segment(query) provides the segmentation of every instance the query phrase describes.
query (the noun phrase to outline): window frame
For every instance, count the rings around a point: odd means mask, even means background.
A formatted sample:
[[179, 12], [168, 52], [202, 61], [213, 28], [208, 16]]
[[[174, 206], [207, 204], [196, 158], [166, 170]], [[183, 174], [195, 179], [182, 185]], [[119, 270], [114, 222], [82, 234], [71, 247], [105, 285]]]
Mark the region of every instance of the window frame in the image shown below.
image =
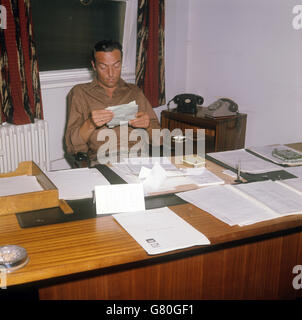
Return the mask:
[[[137, 0], [110, 0], [113, 1], [126, 1], [126, 7], [123, 37], [123, 54], [122, 77], [125, 81], [135, 83], [136, 45], [137, 12]], [[88, 68], [77, 68], [79, 69], [56, 70], [39, 72], [41, 87], [41, 89], [68, 87], [73, 86], [79, 83], [83, 83], [91, 81], [93, 79], [94, 71]]]

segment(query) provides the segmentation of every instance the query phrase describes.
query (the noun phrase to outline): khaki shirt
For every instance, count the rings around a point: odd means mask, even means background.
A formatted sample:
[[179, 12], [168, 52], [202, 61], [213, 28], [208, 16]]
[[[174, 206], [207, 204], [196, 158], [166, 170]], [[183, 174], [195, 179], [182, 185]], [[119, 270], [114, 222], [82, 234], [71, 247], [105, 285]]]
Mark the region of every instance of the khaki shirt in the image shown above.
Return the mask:
[[[89, 138], [87, 143], [83, 140], [79, 132], [81, 126], [90, 116], [92, 110], [100, 109], [104, 109], [108, 107], [128, 103], [135, 100], [138, 107], [138, 112], [146, 112], [150, 118], [150, 126], [146, 129], [140, 129], [148, 131], [150, 142], [152, 137], [152, 129], [161, 129], [156, 115], [153, 110], [151, 105], [141, 90], [136, 85], [128, 83], [120, 79], [118, 86], [114, 91], [112, 99], [108, 97], [104, 89], [98, 83], [96, 79], [91, 82], [74, 86], [71, 90], [68, 96], [68, 115], [67, 126], [65, 134], [65, 141], [68, 153], [73, 154], [80, 152], [88, 152], [90, 158], [95, 160], [98, 148], [108, 140], [102, 141], [97, 141], [97, 136], [99, 131], [105, 129], [110, 130], [105, 126], [96, 129]], [[120, 126], [110, 129], [115, 131], [117, 139], [117, 148], [120, 148]], [[128, 137], [134, 128], [128, 126]], [[129, 148], [138, 142], [128, 142]]]

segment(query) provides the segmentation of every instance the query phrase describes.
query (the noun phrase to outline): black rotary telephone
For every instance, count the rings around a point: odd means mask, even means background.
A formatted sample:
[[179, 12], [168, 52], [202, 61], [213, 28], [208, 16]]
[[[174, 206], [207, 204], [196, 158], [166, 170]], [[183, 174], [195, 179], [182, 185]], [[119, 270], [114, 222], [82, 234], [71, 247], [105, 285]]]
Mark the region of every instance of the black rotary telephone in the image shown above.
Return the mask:
[[176, 108], [178, 112], [195, 114], [197, 111], [197, 105], [202, 105], [204, 101], [203, 97], [193, 94], [179, 94], [169, 101], [167, 105], [169, 110], [169, 105], [172, 100], [177, 106], [177, 108]]

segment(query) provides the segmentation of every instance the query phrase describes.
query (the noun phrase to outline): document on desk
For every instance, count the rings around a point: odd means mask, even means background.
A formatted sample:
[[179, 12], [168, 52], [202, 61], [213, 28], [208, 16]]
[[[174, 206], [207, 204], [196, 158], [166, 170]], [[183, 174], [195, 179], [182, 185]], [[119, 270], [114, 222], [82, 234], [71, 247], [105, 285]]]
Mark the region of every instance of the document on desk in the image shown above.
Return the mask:
[[237, 225], [241, 226], [255, 223], [293, 214], [302, 214], [302, 194], [292, 190], [286, 186], [278, 182], [270, 181], [262, 181], [258, 182], [234, 185], [213, 186], [177, 194], [177, 196], [207, 212], [226, 223], [232, 226]]
[[269, 180], [267, 181], [262, 181], [258, 182], [235, 185], [233, 187], [243, 192], [247, 195], [259, 202], [263, 204], [275, 212], [280, 216], [295, 214], [302, 214], [302, 195], [294, 191], [282, 184], [278, 183], [274, 181]]
[[137, 212], [122, 213], [113, 215], [114, 219], [128, 232], [149, 255], [158, 254], [199, 245], [208, 245], [210, 242], [207, 237], [192, 226], [167, 207], [161, 208]]
[[268, 208], [236, 191], [231, 185], [219, 185], [215, 186], [211, 186], [199, 189], [181, 193], [178, 193], [177, 196], [214, 216], [215, 217], [220, 220], [231, 226], [238, 225], [246, 225], [255, 223], [261, 221], [272, 219], [278, 217], [277, 214]]
[[95, 168], [79, 168], [77, 169], [51, 171], [45, 173], [48, 177], [55, 185], [58, 189], [60, 199], [71, 200], [88, 198], [92, 198], [94, 189], [96, 185], [110, 185], [109, 181]]
[[38, 182], [35, 176], [21, 175], [22, 176], [5, 177], [0, 179], [0, 196], [7, 196], [26, 193], [41, 191], [43, 191], [43, 189], [39, 183]]
[[138, 106], [135, 101], [131, 101], [130, 103], [126, 104], [122, 104], [120, 105], [107, 107], [106, 109], [109, 110], [113, 111], [114, 115], [113, 119], [109, 122], [108, 121], [107, 125], [109, 128], [113, 128], [113, 127], [125, 124], [127, 124], [129, 120], [135, 119], [136, 114], [138, 111]]
[[224, 180], [220, 178], [216, 175], [206, 168], [202, 167], [204, 168], [188, 168], [180, 169], [180, 170], [184, 175], [189, 177], [199, 186], [207, 186], [221, 184], [225, 184]]
[[237, 150], [225, 151], [222, 152], [208, 153], [209, 156], [233, 168], [233, 169], [237, 169], [239, 164], [242, 172], [254, 174], [258, 174], [268, 172], [281, 170], [282, 168], [275, 164], [268, 161], [262, 159], [248, 152], [244, 149]]

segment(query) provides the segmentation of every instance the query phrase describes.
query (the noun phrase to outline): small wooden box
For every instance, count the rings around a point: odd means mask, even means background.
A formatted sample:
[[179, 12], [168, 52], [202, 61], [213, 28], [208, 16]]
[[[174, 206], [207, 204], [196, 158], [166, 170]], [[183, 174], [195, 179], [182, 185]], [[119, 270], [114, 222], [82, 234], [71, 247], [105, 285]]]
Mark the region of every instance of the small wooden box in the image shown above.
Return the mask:
[[36, 210], [60, 206], [59, 195], [58, 190], [56, 187], [41, 170], [34, 162], [31, 161], [21, 162], [18, 167], [14, 172], [4, 173], [6, 174], [0, 174], [0, 183], [2, 178], [24, 175], [28, 175], [35, 176], [37, 180], [44, 190], [42, 191], [32, 192], [20, 194], [5, 196], [0, 196], [0, 215], [12, 214], [23, 212]]

